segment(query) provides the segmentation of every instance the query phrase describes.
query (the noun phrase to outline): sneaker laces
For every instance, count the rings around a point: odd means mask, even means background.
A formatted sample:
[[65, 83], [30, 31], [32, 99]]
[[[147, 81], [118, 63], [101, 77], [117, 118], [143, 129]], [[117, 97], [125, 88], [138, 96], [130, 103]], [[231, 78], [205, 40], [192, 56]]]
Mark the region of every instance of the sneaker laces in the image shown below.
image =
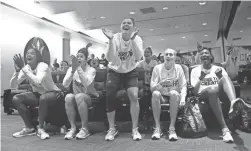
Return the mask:
[[75, 132], [77, 130], [73, 128], [71, 128], [67, 130], [69, 131], [67, 133], [71, 132]]
[[224, 137], [228, 131], [230, 133], [232, 132], [227, 128], [223, 128], [222, 131]]
[[108, 132], [107, 130], [108, 134], [110, 134], [115, 133], [116, 129], [114, 128], [109, 128]]
[[138, 127], [136, 128], [135, 128], [132, 130], [134, 135], [139, 135]]
[[154, 134], [159, 133], [161, 133], [161, 129], [159, 128], [153, 128], [154, 130]]
[[169, 128], [169, 134], [176, 134], [175, 129], [176, 128]]
[[46, 133], [44, 129], [39, 128], [38, 131], [38, 133], [43, 134], [41, 133]]
[[82, 132], [88, 133], [88, 130], [85, 128], [80, 128], [79, 131], [84, 131]]
[[23, 128], [20, 132], [21, 133], [23, 133], [29, 130], [28, 128], [24, 127]]

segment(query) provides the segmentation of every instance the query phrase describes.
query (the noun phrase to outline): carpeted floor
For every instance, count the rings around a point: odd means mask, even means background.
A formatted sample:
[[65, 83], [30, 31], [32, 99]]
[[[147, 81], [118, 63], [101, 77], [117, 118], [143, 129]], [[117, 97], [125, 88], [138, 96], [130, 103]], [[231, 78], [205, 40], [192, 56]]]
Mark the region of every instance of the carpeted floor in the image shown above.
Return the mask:
[[[104, 140], [105, 133], [104, 132], [102, 123], [94, 122], [90, 123], [89, 127], [93, 134], [85, 140], [69, 140], [67, 141], [63, 139], [63, 135], [54, 135], [48, 140], [41, 141], [37, 136], [33, 136], [21, 138], [13, 138], [11, 134], [20, 129], [23, 125], [21, 118], [17, 115], [12, 115], [8, 116], [1, 111], [1, 150], [4, 151], [71, 151], [104, 151], [108, 150], [115, 151], [126, 151], [124, 150], [133, 151], [177, 151], [233, 151], [251, 151], [251, 134], [245, 133], [240, 131], [236, 131], [233, 135], [236, 143], [230, 144], [223, 143], [220, 137], [221, 133], [220, 131], [209, 132], [208, 136], [206, 137], [195, 139], [185, 139], [179, 138], [178, 142], [169, 142], [164, 136], [160, 141], [155, 141], [151, 140], [151, 132], [146, 133], [142, 133], [144, 140], [136, 142], [132, 140], [130, 131], [131, 123], [129, 122], [120, 123], [119, 129], [121, 130], [118, 137], [114, 141], [108, 142]], [[242, 88], [242, 96], [250, 97], [251, 87], [247, 88]]]

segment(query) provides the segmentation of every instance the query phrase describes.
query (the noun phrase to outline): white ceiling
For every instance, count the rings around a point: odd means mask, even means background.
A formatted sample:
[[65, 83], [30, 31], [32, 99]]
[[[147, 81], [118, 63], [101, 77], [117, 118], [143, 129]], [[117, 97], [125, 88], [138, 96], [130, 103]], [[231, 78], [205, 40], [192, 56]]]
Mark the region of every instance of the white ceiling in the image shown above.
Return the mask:
[[[251, 1], [242, 1], [239, 9], [236, 14], [233, 24], [231, 27], [228, 37], [228, 42], [235, 45], [250, 45], [251, 43]], [[243, 38], [240, 40], [234, 41], [231, 39], [235, 38], [239, 38], [239, 37]], [[247, 19], [248, 18], [250, 19]]]
[[[140, 1], [136, 2], [130, 1], [101, 1], [97, 2], [79, 1], [72, 2], [70, 1], [40, 1], [37, 5], [51, 11], [53, 15], [47, 16], [50, 20], [64, 19], [65, 22], [70, 23], [74, 22], [74, 24], [78, 26], [78, 30], [88, 33], [89, 35], [102, 40], [105, 36], [96, 34], [98, 29], [105, 27], [114, 31], [114, 32], [118, 32], [121, 21], [126, 17], [131, 17], [135, 19], [136, 23], [136, 27], [140, 28], [139, 35], [143, 38], [145, 47], [151, 46], [156, 54], [163, 51], [168, 47], [180, 49], [182, 51], [195, 50], [197, 41], [211, 41], [210, 46], [215, 46], [219, 23], [219, 18], [221, 10], [221, 1], [210, 1], [205, 5], [201, 6], [198, 1], [172, 1], [157, 1], [159, 2], [151, 1]], [[251, 20], [246, 20], [247, 17], [251, 17], [251, 2], [242, 2], [240, 9], [237, 13], [233, 26], [229, 34], [230, 39], [243, 36], [250, 41]], [[156, 12], [152, 13], [144, 14], [139, 9], [148, 8], [153, 7]], [[128, 13], [132, 11], [136, 13], [132, 15]], [[163, 10], [163, 7], [168, 7], [168, 10]], [[207, 23], [207, 25], [203, 27], [202, 23]], [[100, 19], [101, 15], [106, 19]], [[240, 33], [241, 29], [245, 32]]]

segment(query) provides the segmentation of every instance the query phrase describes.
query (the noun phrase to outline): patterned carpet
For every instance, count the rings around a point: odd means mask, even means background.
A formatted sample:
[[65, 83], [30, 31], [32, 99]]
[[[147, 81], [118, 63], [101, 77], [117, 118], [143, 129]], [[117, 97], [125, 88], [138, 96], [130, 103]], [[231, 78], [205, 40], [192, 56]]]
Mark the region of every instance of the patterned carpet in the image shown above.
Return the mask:
[[[71, 140], [67, 141], [63, 139], [63, 135], [54, 135], [48, 140], [41, 141], [37, 136], [33, 136], [21, 138], [13, 138], [11, 134], [20, 129], [23, 125], [23, 124], [19, 115], [12, 115], [8, 116], [1, 111], [1, 150], [4, 151], [71, 151], [128, 151], [169, 151], [251, 151], [251, 134], [245, 133], [240, 131], [236, 131], [233, 135], [235, 142], [236, 143], [230, 144], [223, 143], [220, 137], [221, 133], [220, 131], [215, 131], [209, 132], [208, 136], [206, 137], [195, 139], [185, 139], [179, 138], [178, 142], [169, 142], [164, 136], [160, 141], [155, 141], [151, 140], [151, 132], [146, 133], [142, 133], [144, 140], [136, 142], [132, 140], [130, 131], [131, 123], [129, 122], [123, 122], [119, 124], [118, 123], [120, 132], [118, 137], [114, 141], [108, 142], [104, 140], [105, 133], [104, 132], [103, 123], [93, 122], [89, 124], [90, 131], [93, 132], [91, 136], [84, 140]], [[246, 96], [250, 96], [250, 89], [246, 89], [241, 93], [245, 93]]]

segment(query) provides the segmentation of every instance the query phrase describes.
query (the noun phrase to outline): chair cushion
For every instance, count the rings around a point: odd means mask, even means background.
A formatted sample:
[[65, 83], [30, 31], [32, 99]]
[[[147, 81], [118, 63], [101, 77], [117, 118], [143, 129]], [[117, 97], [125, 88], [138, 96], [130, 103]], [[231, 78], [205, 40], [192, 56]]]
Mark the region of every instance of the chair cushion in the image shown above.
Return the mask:
[[94, 88], [98, 91], [104, 91], [106, 89], [105, 85], [105, 81], [103, 82], [94, 82]]
[[125, 89], [122, 89], [118, 91], [116, 97], [117, 100], [124, 101], [129, 100], [129, 98]]

